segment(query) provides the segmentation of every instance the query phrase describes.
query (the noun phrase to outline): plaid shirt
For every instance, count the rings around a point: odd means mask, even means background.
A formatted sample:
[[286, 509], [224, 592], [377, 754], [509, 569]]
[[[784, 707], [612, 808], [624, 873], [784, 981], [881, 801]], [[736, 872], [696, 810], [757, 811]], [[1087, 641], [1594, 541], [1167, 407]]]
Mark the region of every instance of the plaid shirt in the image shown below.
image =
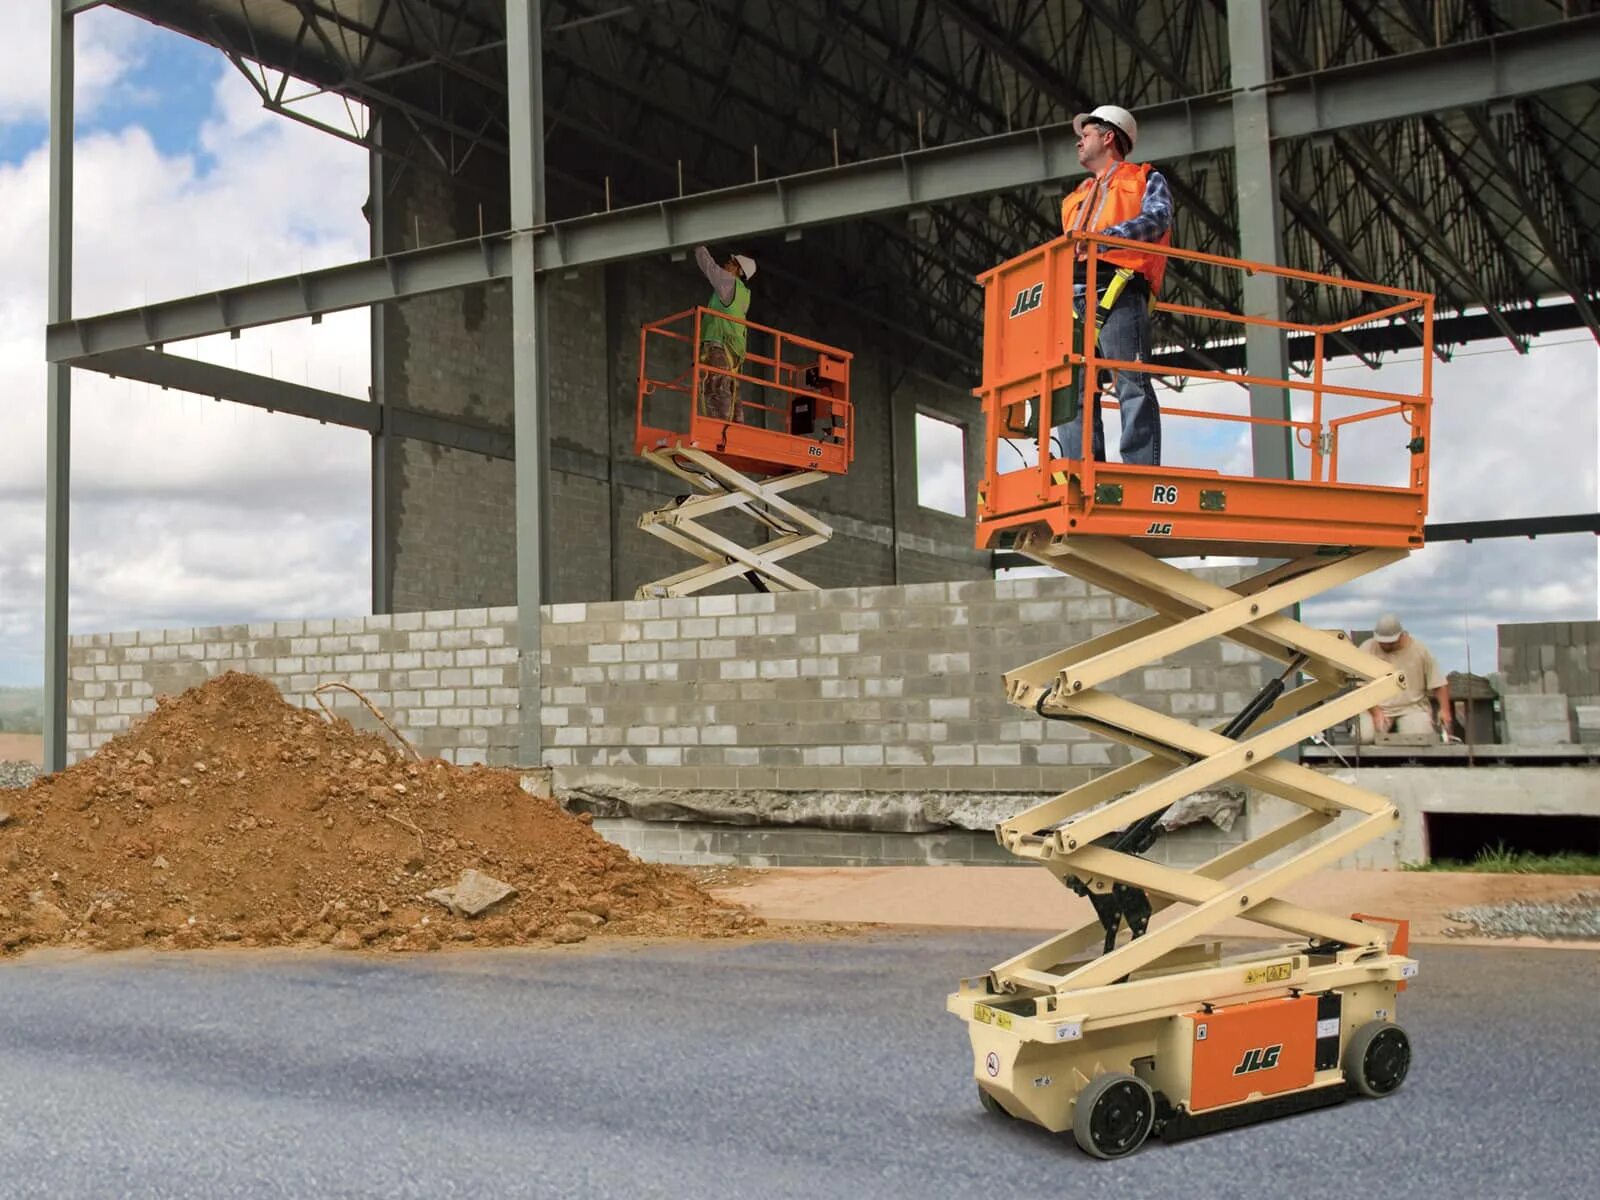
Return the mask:
[[1160, 171], [1152, 169], [1149, 173], [1139, 215], [1103, 230], [1104, 235], [1142, 241], [1155, 241], [1170, 230], [1173, 219], [1173, 202], [1168, 184]]

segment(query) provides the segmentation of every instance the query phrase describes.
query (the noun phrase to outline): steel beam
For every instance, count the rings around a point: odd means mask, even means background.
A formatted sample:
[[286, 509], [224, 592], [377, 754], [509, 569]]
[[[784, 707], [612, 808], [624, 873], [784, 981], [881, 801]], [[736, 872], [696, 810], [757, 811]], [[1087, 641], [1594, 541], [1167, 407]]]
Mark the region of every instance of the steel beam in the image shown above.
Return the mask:
[[[1271, 51], [1266, 0], [1228, 0], [1228, 27], [1231, 69], [1235, 93], [1232, 107], [1240, 258], [1276, 266], [1284, 265], [1278, 165], [1269, 124], [1267, 85], [1271, 82]], [[1247, 373], [1266, 379], [1287, 379], [1289, 364], [1284, 330], [1250, 324], [1245, 331]], [[1288, 479], [1292, 476], [1292, 447], [1288, 425], [1252, 425], [1253, 473], [1258, 478]], [[1243, 314], [1280, 322], [1286, 319], [1283, 280], [1279, 276], [1250, 272], [1243, 278]], [[1253, 417], [1286, 422], [1291, 415], [1288, 389], [1259, 384], [1251, 386], [1250, 412]]]
[[364, 431], [374, 436], [407, 438], [498, 459], [510, 459], [515, 455], [511, 430], [460, 417], [394, 405], [380, 405], [344, 395], [153, 350], [141, 349], [109, 352], [76, 362], [76, 367], [183, 392], [310, 419], [325, 424]]
[[[46, 529], [43, 766], [50, 773], [67, 766], [67, 718], [71, 441], [71, 367], [58, 362], [50, 365], [47, 372]], [[49, 168], [48, 318], [56, 323], [72, 316], [73, 241], [74, 7], [65, 0], [52, 0]]]
[[546, 224], [541, 16], [542, 0], [506, 0], [508, 95], [511, 142], [510, 181], [513, 234], [511, 244], [513, 397], [516, 461], [515, 476], [519, 691], [519, 764], [536, 768], [542, 761], [541, 695], [542, 657], [541, 612], [549, 575], [546, 522], [549, 511], [548, 362], [548, 296], [538, 277], [539, 229]]
[[80, 320], [61, 319], [47, 330], [47, 358], [58, 363], [112, 350], [156, 345], [349, 309], [401, 298], [485, 283], [510, 276], [510, 238], [504, 235], [440, 245], [147, 306]]
[[[784, 177], [551, 223], [539, 222], [533, 249], [535, 271], [564, 270], [689, 249], [704, 241], [729, 241], [1033, 186], [1051, 186], [1078, 170], [1070, 125], [1053, 125]], [[1276, 79], [1268, 89], [1268, 116], [1274, 141], [1600, 80], [1600, 14], [1347, 67]], [[507, 235], [465, 241], [70, 322], [58, 320], [47, 332], [47, 357], [57, 363], [108, 350], [158, 344], [510, 277], [512, 239]], [[1142, 156], [1163, 161], [1231, 147], [1234, 142], [1231, 92], [1148, 108], [1139, 112]]]
[[76, 362], [75, 366], [119, 378], [134, 380], [159, 387], [298, 416], [338, 426], [376, 432], [380, 427], [379, 408], [359, 399], [154, 350], [138, 349], [109, 352]]

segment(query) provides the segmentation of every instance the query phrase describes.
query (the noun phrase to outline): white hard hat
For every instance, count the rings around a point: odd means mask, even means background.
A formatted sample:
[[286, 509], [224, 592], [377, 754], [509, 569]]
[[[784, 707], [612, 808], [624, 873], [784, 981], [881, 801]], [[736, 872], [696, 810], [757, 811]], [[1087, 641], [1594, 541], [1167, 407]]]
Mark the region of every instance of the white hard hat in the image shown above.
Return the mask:
[[1092, 120], [1112, 126], [1126, 136], [1130, 153], [1137, 140], [1137, 122], [1129, 111], [1121, 107], [1113, 105], [1101, 105], [1089, 113], [1076, 115], [1073, 120], [1074, 131], [1081, 136], [1085, 123]]
[[754, 259], [748, 256], [740, 254], [735, 254], [731, 256], [739, 265], [744, 279], [748, 280], [752, 278], [756, 272], [756, 264]]

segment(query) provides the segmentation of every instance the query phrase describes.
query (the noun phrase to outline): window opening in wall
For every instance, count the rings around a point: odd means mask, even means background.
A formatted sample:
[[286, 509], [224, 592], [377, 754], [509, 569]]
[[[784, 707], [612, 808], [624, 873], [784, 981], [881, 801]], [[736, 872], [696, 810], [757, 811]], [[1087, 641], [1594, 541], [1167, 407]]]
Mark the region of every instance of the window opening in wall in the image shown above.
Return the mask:
[[968, 516], [966, 489], [965, 451], [965, 430], [959, 425], [918, 412], [915, 425], [917, 476], [917, 502], [919, 506], [962, 517]]
[[1424, 822], [1427, 850], [1430, 861], [1472, 862], [1480, 857], [1582, 855], [1600, 855], [1600, 817], [1585, 815], [1520, 815], [1497, 813], [1425, 813]]

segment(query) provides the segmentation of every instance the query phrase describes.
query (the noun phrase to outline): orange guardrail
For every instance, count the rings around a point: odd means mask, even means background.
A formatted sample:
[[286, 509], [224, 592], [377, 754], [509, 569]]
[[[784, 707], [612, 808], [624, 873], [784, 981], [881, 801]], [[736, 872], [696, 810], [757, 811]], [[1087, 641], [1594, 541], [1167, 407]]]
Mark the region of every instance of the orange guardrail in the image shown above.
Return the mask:
[[[1310, 546], [1420, 546], [1427, 505], [1434, 299], [1430, 294], [1100, 235], [1074, 233], [1037, 247], [979, 276], [986, 290], [983, 382], [977, 390], [987, 423], [984, 476], [978, 498], [978, 548], [1008, 548], [1022, 529], [1045, 524], [1054, 536], [1093, 535], [1134, 539], [1153, 552], [1168, 555], [1250, 553]], [[1370, 298], [1379, 306], [1334, 324], [1282, 321], [1185, 304], [1157, 302], [1151, 311], [1188, 315], [1248, 327], [1265, 327], [1312, 338], [1311, 377], [1278, 379], [1239, 373], [1104, 358], [1097, 346], [1100, 292], [1096, 284], [1102, 252], [1118, 246], [1241, 272], [1266, 274]], [[1103, 410], [1115, 411], [1117, 401], [1098, 386], [1112, 371], [1275, 388], [1311, 396], [1306, 419], [1276, 418], [1233, 412], [1162, 406], [1162, 418], [1285, 428], [1309, 458], [1309, 478], [1295, 481], [1222, 474], [1203, 465], [1149, 466], [1092, 460], [1092, 421], [1081, 421], [1082, 445], [1052, 448], [1053, 405], [1087, 379]], [[1360, 324], [1410, 315], [1419, 328], [1423, 354], [1420, 387], [1414, 394], [1331, 384], [1323, 376], [1326, 339]], [[1396, 421], [1396, 452], [1406, 455], [1400, 487], [1340, 479], [1340, 437], [1354, 425], [1388, 418]], [[1363, 410], [1329, 415], [1328, 401], [1371, 401]], [[1083, 317], [1074, 316], [1074, 276], [1087, 282]]]
[[[842, 475], [853, 461], [855, 429], [850, 394], [850, 353], [823, 343], [698, 306], [644, 325], [641, 330], [635, 437], [636, 453], [682, 446], [710, 452], [733, 468], [747, 473], [774, 474], [803, 468]], [[702, 325], [710, 317], [745, 326], [747, 345], [744, 360], [731, 369], [701, 361]], [[732, 380], [737, 398], [733, 420], [708, 415], [705, 402], [707, 383], [716, 377]]]

